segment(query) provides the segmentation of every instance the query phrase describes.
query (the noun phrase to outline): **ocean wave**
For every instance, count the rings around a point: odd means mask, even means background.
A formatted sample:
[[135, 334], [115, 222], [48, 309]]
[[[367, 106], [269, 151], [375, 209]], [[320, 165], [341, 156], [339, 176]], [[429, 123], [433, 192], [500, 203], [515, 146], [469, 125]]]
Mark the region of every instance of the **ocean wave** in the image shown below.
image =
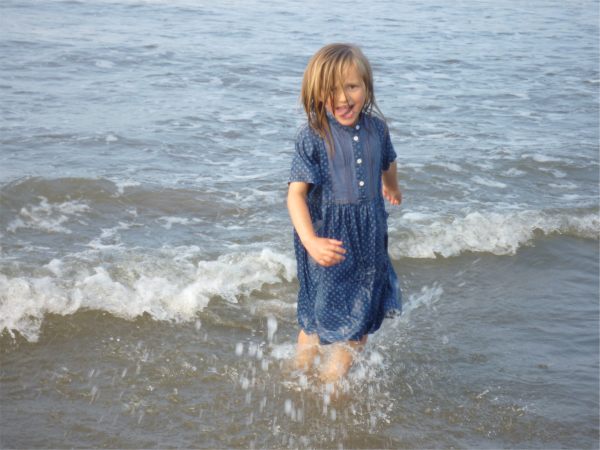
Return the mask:
[[418, 258], [454, 257], [466, 252], [487, 252], [499, 255], [514, 255], [521, 246], [529, 245], [537, 235], [560, 234], [598, 240], [600, 233], [600, 217], [597, 211], [577, 215], [573, 212], [554, 213], [526, 210], [524, 211], [490, 212], [471, 212], [461, 217], [455, 216], [436, 217], [415, 213], [410, 213], [403, 216], [404, 227], [402, 231], [394, 233], [390, 247], [390, 253], [395, 260], [403, 257]]
[[71, 230], [62, 225], [67, 222], [82, 215], [90, 210], [89, 206], [85, 203], [80, 201], [67, 201], [56, 203], [50, 203], [46, 197], [38, 197], [39, 203], [35, 205], [31, 205], [23, 206], [18, 213], [17, 217], [8, 224], [7, 229], [11, 233], [23, 228], [36, 229], [51, 233], [63, 233], [70, 234]]
[[[4, 217], [15, 217], [8, 225], [8, 231], [13, 232], [20, 228], [32, 228], [49, 232], [70, 233], [66, 223], [75, 216], [81, 216], [102, 208], [105, 217], [113, 212], [121, 212], [125, 206], [131, 208], [144, 208], [166, 217], [177, 217], [183, 211], [195, 217], [212, 216], [218, 213], [225, 215], [238, 211], [237, 199], [224, 199], [223, 192], [213, 191], [206, 188], [167, 187], [151, 183], [142, 183], [131, 179], [117, 180], [102, 178], [56, 178], [29, 177], [13, 181], [2, 186], [0, 190], [1, 206], [5, 212]], [[168, 228], [169, 222], [167, 218], [166, 223]]]
[[197, 314], [206, 308], [212, 298], [218, 297], [233, 303], [268, 284], [292, 281], [295, 276], [295, 261], [290, 257], [270, 249], [254, 252], [244, 252], [222, 255], [215, 260], [202, 260], [194, 264], [187, 259], [174, 260], [169, 253], [156, 260], [149, 256], [130, 255], [129, 260], [119, 260], [112, 263], [99, 262], [83, 268], [86, 256], [82, 255], [68, 260], [53, 260], [45, 268], [48, 272], [42, 276], [9, 276], [0, 274], [0, 330], [14, 336], [17, 332], [31, 342], [38, 341], [42, 322], [47, 314], [69, 315], [81, 310], [97, 310], [107, 312], [117, 317], [131, 320], [146, 314], [157, 320], [180, 321], [194, 320]]

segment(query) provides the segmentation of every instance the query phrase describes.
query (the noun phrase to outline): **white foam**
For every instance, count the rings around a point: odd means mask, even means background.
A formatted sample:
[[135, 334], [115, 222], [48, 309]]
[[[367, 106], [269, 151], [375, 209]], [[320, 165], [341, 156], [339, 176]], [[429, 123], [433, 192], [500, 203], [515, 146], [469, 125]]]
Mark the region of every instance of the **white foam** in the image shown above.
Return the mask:
[[591, 213], [583, 216], [576, 216], [571, 213], [554, 214], [536, 211], [519, 211], [509, 210], [502, 212], [471, 212], [463, 216], [450, 216], [431, 218], [425, 223], [412, 221], [408, 222], [409, 231], [400, 239], [391, 238], [390, 253], [395, 258], [407, 257], [420, 258], [453, 257], [465, 252], [488, 252], [499, 255], [512, 255], [522, 246], [532, 241], [537, 231], [546, 235], [554, 233], [568, 234], [580, 237], [598, 239], [600, 232], [600, 222], [598, 214]]
[[70, 234], [72, 231], [63, 225], [75, 218], [81, 217], [83, 213], [87, 212], [90, 208], [86, 203], [79, 201], [70, 201], [58, 203], [50, 203], [46, 197], [39, 197], [40, 203], [36, 205], [30, 205], [22, 207], [17, 217], [10, 222], [7, 227], [7, 231], [14, 232], [19, 229], [32, 229], [39, 230], [50, 233], [59, 233]]
[[[246, 187], [241, 194], [238, 200], [236, 197], [236, 201], [242, 201], [245, 203], [254, 204], [271, 205], [275, 205], [280, 204], [281, 200], [281, 196], [280, 192], [276, 189], [268, 190], [261, 190], [253, 188]], [[262, 217], [262, 221], [266, 218]]]
[[439, 162], [434, 164], [435, 166], [439, 166], [440, 167], [445, 168], [453, 172], [462, 172], [462, 167], [457, 164], [448, 162]]
[[117, 226], [110, 228], [106, 228], [101, 229], [101, 235], [95, 238], [87, 244], [88, 247], [99, 250], [105, 249], [122, 247], [123, 246], [120, 239], [119, 231], [127, 230], [136, 224], [130, 223], [120, 222]]
[[412, 169], [416, 172], [419, 172], [423, 170], [424, 166], [424, 164], [420, 163], [400, 163], [400, 167], [403, 168], [407, 168]]
[[580, 200], [585, 197], [583, 197], [577, 194], [565, 194], [560, 197], [563, 201], [570, 202], [577, 202], [575, 201]]
[[400, 317], [402, 321], [409, 321], [411, 314], [415, 311], [423, 308], [432, 309], [436, 303], [442, 299], [444, 291], [442, 287], [436, 283], [432, 286], [423, 286], [419, 292], [412, 292], [409, 296], [408, 301], [404, 301], [402, 314]]
[[198, 263], [197, 278], [203, 281], [197, 287], [202, 295], [218, 295], [232, 302], [237, 302], [236, 295], [245, 295], [267, 283], [277, 283], [284, 279], [291, 282], [295, 275], [295, 261], [288, 256], [277, 253], [269, 249], [264, 249], [259, 253], [235, 253], [221, 256], [215, 261], [202, 261]]
[[557, 169], [539, 168], [540, 171], [546, 172], [551, 174], [556, 178], [561, 179], [566, 177], [567, 175], [565, 172]]
[[200, 219], [194, 218], [191, 219], [183, 217], [175, 217], [172, 216], [168, 217], [161, 217], [156, 220], [165, 223], [161, 225], [164, 229], [170, 230], [174, 224], [179, 225], [190, 225], [196, 223], [200, 223], [201, 221]]
[[506, 188], [507, 186], [505, 183], [483, 178], [479, 176], [474, 176], [473, 178], [472, 176], [472, 181], [478, 184], [490, 187], [499, 188]]
[[527, 154], [523, 154], [522, 157], [524, 159], [531, 159], [536, 162], [544, 163], [551, 162], [562, 162], [563, 160], [559, 158], [554, 157], [547, 155], [536, 153], [531, 153]]
[[62, 261], [58, 259], [54, 259], [44, 266], [44, 267], [51, 271], [54, 275], [58, 277], [62, 276], [63, 272], [63, 261]]
[[513, 168], [511, 168], [503, 173], [504, 176], [511, 177], [518, 177], [522, 176], [526, 174], [526, 172], [519, 169]]
[[425, 221], [431, 219], [432, 215], [416, 212], [409, 212], [402, 215], [402, 219], [407, 221], [414, 222], [418, 222]]
[[573, 190], [578, 188], [578, 187], [575, 183], [569, 182], [559, 184], [553, 183], [548, 184], [548, 186], [554, 188], [563, 190], [564, 189], [569, 190]]
[[29, 341], [37, 341], [43, 317], [46, 313], [70, 314], [76, 311], [80, 305], [74, 300], [65, 295], [63, 288], [58, 283], [56, 278], [46, 277], [30, 279], [18, 278], [10, 278], [0, 273], [0, 330], [6, 330], [11, 334], [16, 330]]
[[376, 348], [383, 348], [397, 344], [398, 335], [397, 330], [400, 327], [404, 327], [412, 322], [412, 316], [424, 310], [435, 310], [438, 303], [443, 299], [444, 293], [443, 287], [436, 282], [431, 286], [422, 286], [420, 290], [414, 289], [407, 298], [403, 298], [402, 307], [402, 313], [400, 316], [390, 320], [385, 320], [380, 331], [372, 336], [369, 341]]
[[113, 180], [113, 182], [117, 188], [119, 194], [123, 196], [125, 188], [130, 187], [140, 186], [142, 184], [140, 183], [135, 181], [129, 180]]
[[40, 277], [9, 277], [0, 274], [0, 330], [17, 331], [30, 341], [37, 341], [44, 316], [49, 313], [67, 315], [82, 309], [105, 311], [122, 318], [131, 319], [147, 314], [158, 320], [197, 321], [196, 315], [204, 309], [212, 298], [218, 296], [232, 302], [237, 302], [240, 296], [246, 296], [268, 283], [291, 281], [295, 275], [295, 262], [292, 258], [269, 249], [261, 251], [229, 254], [210, 261], [201, 261], [193, 266], [188, 260], [180, 263], [167, 256], [168, 264], [161, 260], [156, 261], [142, 255], [129, 255], [122, 251], [125, 260], [117, 260], [113, 268], [102, 261], [101, 255], [95, 266], [84, 267], [83, 261], [91, 255], [71, 256], [68, 261], [53, 260], [46, 267], [50, 276]]

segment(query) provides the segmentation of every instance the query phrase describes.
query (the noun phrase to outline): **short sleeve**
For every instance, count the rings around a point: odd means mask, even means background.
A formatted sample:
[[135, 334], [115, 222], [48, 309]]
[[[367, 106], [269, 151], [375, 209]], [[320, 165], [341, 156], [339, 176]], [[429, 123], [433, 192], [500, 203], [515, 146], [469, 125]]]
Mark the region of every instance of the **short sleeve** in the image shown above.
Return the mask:
[[382, 157], [382, 170], [386, 172], [389, 168], [391, 163], [396, 159], [397, 155], [392, 144], [390, 136], [388, 127], [384, 125], [383, 134]]
[[295, 153], [292, 162], [288, 182], [304, 182], [315, 185], [321, 185], [321, 177], [319, 163], [319, 138], [306, 128], [298, 134], [295, 145]]

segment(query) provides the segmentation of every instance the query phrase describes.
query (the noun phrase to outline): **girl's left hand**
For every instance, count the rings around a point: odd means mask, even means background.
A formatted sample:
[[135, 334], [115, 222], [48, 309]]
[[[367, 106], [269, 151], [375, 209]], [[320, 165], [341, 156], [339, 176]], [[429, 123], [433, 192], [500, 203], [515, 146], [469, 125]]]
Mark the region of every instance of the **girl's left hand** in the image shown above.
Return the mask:
[[390, 189], [383, 186], [383, 196], [393, 205], [400, 205], [402, 201], [402, 194], [400, 190], [396, 188], [397, 189]]

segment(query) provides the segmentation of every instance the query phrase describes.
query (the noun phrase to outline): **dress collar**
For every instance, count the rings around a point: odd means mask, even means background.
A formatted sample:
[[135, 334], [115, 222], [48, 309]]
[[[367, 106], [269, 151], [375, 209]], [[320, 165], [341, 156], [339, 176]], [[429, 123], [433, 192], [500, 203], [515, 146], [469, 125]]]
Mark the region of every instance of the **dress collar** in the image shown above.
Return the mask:
[[361, 128], [363, 124], [365, 114], [362, 111], [360, 114], [359, 119], [354, 126], [347, 126], [339, 123], [335, 117], [330, 111], [326, 111], [330, 127], [332, 126], [340, 130], [344, 130], [349, 132], [353, 132]]

